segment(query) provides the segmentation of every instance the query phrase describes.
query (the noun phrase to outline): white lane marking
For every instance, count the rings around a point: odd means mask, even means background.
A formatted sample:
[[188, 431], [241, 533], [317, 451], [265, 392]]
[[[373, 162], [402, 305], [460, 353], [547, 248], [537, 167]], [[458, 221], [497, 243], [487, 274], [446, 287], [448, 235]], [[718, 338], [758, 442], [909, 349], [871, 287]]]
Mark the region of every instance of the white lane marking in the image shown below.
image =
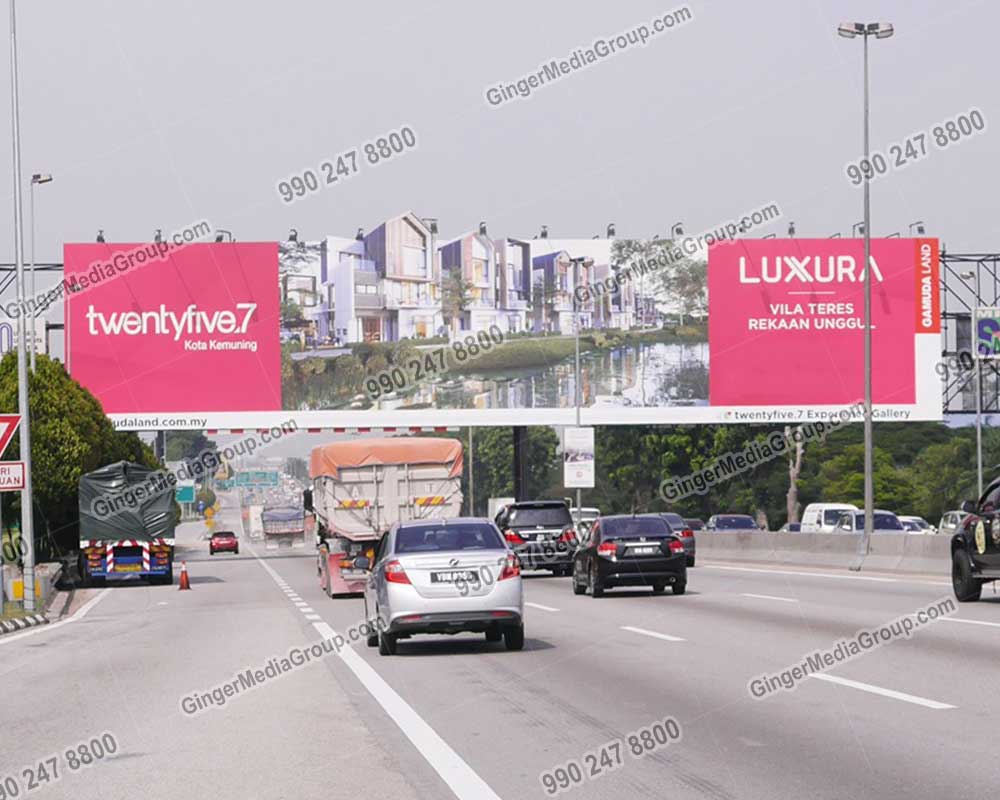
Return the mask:
[[771, 574], [790, 575], [812, 577], [818, 577], [853, 580], [862, 580], [889, 583], [900, 582], [896, 579], [868, 576], [805, 572], [801, 571], [781, 570], [756, 568], [713, 565], [706, 564], [701, 568]]
[[38, 626], [17, 634], [8, 634], [0, 637], [0, 645], [7, 644], [13, 641], [57, 628], [82, 618], [106, 596], [111, 591], [110, 587], [104, 589], [97, 595], [82, 606], [69, 618], [53, 623]]
[[299, 610], [304, 614], [313, 614], [316, 612], [313, 608], [306, 606], [302, 607], [299, 607]]
[[825, 681], [849, 687], [937, 710], [952, 709], [956, 706], [909, 694], [827, 674], [813, 674], [808, 677], [818, 680]]
[[960, 623], [996, 627], [1000, 627], [1000, 623], [991, 622], [950, 617], [943, 617], [942, 620], [948, 622]]
[[308, 603], [300, 599], [293, 602], [293, 606], [294, 605], [300, 608], [307, 606], [308, 606]]
[[[351, 647], [345, 647], [337, 654], [341, 659], [447, 785], [459, 800], [502, 800], [491, 788], [383, 678]], [[324, 622], [313, 622], [313, 627], [322, 637], [331, 638], [337, 635], [336, 631]], [[274, 580], [279, 577], [272, 567], [254, 553], [255, 558]]]
[[307, 614], [306, 617], [307, 620], [316, 621], [318, 621], [322, 619], [321, 615], [315, 614]]
[[741, 593], [741, 596], [754, 598], [787, 602], [793, 602], [791, 603], [799, 602], [798, 599], [759, 594], [747, 593]]
[[536, 603], [524, 601], [524, 605], [534, 608], [549, 612], [558, 612], [559, 609], [552, 607]]
[[685, 639], [636, 627], [628, 626], [621, 626], [621, 629], [627, 631], [640, 634], [673, 642], [683, 642]]

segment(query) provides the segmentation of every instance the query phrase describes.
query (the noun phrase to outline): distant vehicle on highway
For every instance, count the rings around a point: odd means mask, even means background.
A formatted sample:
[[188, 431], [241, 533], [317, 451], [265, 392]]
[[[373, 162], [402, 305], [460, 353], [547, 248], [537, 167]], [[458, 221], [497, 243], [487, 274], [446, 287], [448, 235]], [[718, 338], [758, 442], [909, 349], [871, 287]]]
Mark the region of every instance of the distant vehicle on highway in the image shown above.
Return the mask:
[[395, 655], [398, 641], [419, 634], [454, 634], [462, 632], [483, 632], [488, 642], [498, 642], [502, 638], [508, 650], [522, 650], [524, 641], [523, 602], [520, 562], [491, 522], [483, 518], [455, 518], [450, 520], [415, 521], [395, 523], [379, 543], [374, 559], [362, 555], [354, 559], [354, 567], [369, 570], [364, 590], [365, 618], [370, 625], [367, 645], [378, 646], [380, 655]]
[[801, 532], [802, 523], [786, 523], [777, 531], [780, 533], [797, 533]]
[[668, 524], [674, 534], [680, 537], [687, 557], [687, 566], [691, 567], [695, 566], [696, 558], [696, 541], [694, 531], [687, 523], [687, 521], [678, 514], [673, 512], [663, 512], [659, 514]]
[[[898, 518], [893, 512], [875, 509], [873, 513], [873, 533], [902, 533], [906, 531]], [[865, 525], [865, 515], [863, 511], [849, 511], [842, 513], [834, 532], [848, 534], [863, 533]]]
[[310, 460], [310, 475], [314, 487], [310, 498], [318, 526], [317, 568], [321, 588], [331, 597], [347, 595], [363, 591], [367, 575], [353, 564], [357, 556], [373, 559], [377, 542], [396, 522], [454, 518], [459, 515], [462, 503], [462, 444], [453, 438], [388, 437], [337, 442], [312, 448]]
[[701, 519], [693, 518], [686, 518], [685, 521], [690, 529], [696, 532], [705, 529], [705, 524]]
[[761, 531], [754, 518], [748, 515], [734, 514], [718, 514], [709, 518], [706, 525], [705, 530], [709, 532], [723, 531], [728, 533], [744, 531], [757, 532]]
[[846, 511], [858, 511], [858, 507], [852, 504], [840, 503], [810, 503], [806, 508], [802, 515], [801, 528], [801, 533], [832, 533], [840, 521], [841, 514]]
[[961, 509], [956, 511], [949, 511], [944, 513], [939, 523], [937, 530], [939, 533], [951, 536], [959, 531], [965, 518], [969, 514]]
[[921, 516], [903, 515], [898, 517], [905, 530], [909, 532], [925, 534], [935, 534], [936, 530], [925, 520]]
[[952, 582], [955, 595], [960, 602], [971, 602], [980, 600], [983, 585], [1000, 578], [1000, 477], [990, 483], [978, 501], [967, 500], [963, 503], [961, 512], [964, 516], [951, 538], [950, 547], [952, 554]]
[[508, 544], [517, 555], [525, 569], [546, 569], [558, 576], [568, 575], [572, 571], [573, 553], [578, 543], [578, 538], [569, 508], [565, 502], [560, 500], [519, 501], [508, 505], [498, 513], [495, 522]]
[[214, 556], [218, 552], [231, 552], [235, 554], [239, 554], [239, 544], [236, 534], [232, 531], [216, 531], [212, 533], [209, 542], [209, 547], [210, 555]]
[[687, 558], [680, 538], [672, 533], [668, 524], [659, 514], [617, 515], [602, 517], [596, 521], [587, 538], [576, 552], [573, 561], [573, 592], [578, 595], [588, 593], [595, 598], [601, 597], [606, 589], [621, 586], [651, 586], [654, 593], [662, 593], [669, 584], [674, 594], [683, 594], [686, 590], [687, 576]]

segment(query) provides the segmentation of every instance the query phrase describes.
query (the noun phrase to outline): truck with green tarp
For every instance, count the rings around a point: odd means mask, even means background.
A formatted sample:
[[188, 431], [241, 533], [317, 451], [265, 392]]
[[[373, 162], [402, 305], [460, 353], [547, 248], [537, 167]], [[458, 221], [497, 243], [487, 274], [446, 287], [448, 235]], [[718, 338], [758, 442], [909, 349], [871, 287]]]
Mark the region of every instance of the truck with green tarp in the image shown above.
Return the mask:
[[81, 476], [79, 483], [80, 552], [79, 561], [79, 574], [84, 585], [135, 577], [148, 577], [151, 583], [172, 584], [175, 531], [174, 484], [171, 473], [122, 460]]

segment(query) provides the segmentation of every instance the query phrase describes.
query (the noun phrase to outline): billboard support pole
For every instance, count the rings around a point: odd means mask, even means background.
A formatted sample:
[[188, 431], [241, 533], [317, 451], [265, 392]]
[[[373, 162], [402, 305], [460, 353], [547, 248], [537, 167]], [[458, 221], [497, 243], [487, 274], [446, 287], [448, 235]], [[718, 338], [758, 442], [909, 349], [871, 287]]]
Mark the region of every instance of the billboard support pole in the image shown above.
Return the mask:
[[[975, 383], [976, 399], [976, 438], [977, 460], [977, 499], [982, 497], [983, 491], [982, 429], [982, 359], [978, 344], [974, 353], [975, 359], [976, 379]], [[977, 306], [974, 325], [978, 329], [980, 294], [980, 283], [979, 270], [976, 269], [976, 302]]]
[[18, 77], [17, 64], [15, 0], [10, 0], [11, 74], [12, 129], [15, 227], [14, 232], [18, 306], [18, 348], [17, 353], [18, 389], [18, 410], [22, 419], [20, 427], [20, 455], [24, 463], [24, 486], [21, 497], [21, 533], [25, 550], [23, 557], [23, 607], [25, 612], [35, 612], [34, 569], [33, 500], [31, 476], [31, 449], [26, 338], [24, 267], [22, 210], [23, 206], [21, 178]]
[[527, 437], [527, 426], [516, 426], [512, 428], [513, 440], [513, 483], [515, 500], [520, 501], [526, 499], [527, 491], [527, 455], [526, 451]]

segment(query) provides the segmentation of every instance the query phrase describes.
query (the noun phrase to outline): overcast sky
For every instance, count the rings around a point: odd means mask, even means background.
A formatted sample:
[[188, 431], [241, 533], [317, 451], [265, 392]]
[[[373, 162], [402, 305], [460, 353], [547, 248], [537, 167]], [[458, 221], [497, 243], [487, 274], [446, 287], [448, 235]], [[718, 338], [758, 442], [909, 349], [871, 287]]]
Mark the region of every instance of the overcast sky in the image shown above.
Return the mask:
[[[846, 233], [862, 215], [862, 193], [847, 181], [843, 166], [861, 150], [861, 43], [836, 36], [841, 19], [888, 20], [896, 26], [895, 38], [872, 42], [872, 146], [885, 147], [935, 124], [977, 106], [988, 130], [872, 183], [873, 232], [885, 235], [920, 219], [953, 250], [1000, 250], [993, 187], [999, 183], [1000, 96], [995, 55], [1000, 5], [982, 0], [935, 2], [852, 2], [773, 0], [690, 3], [691, 21], [496, 109], [486, 104], [485, 89], [538, 71], [540, 64], [645, 24], [680, 5], [670, 2], [507, 2], [257, 3], [25, 0], [18, 3], [23, 173], [52, 172], [56, 181], [36, 189], [38, 260], [61, 260], [63, 241], [92, 241], [98, 227], [113, 241], [150, 240], [156, 227], [169, 231], [202, 218], [246, 241], [283, 239], [292, 225], [306, 238], [352, 233], [408, 209], [439, 218], [443, 235], [461, 233], [486, 219], [491, 233], [530, 236], [546, 223], [554, 236], [588, 238], [615, 221], [619, 236], [665, 235], [677, 220], [691, 233], [773, 201], [786, 218], [755, 234], [782, 233], [793, 220], [801, 237]], [[417, 134], [417, 148], [286, 206], [275, 191], [277, 181], [406, 124]], [[0, 194], [2, 261], [13, 260], [11, 172]], [[4, 23], [3, 81], [7, 124], [0, 126], [0, 151], [10, 166], [8, 42]]]

